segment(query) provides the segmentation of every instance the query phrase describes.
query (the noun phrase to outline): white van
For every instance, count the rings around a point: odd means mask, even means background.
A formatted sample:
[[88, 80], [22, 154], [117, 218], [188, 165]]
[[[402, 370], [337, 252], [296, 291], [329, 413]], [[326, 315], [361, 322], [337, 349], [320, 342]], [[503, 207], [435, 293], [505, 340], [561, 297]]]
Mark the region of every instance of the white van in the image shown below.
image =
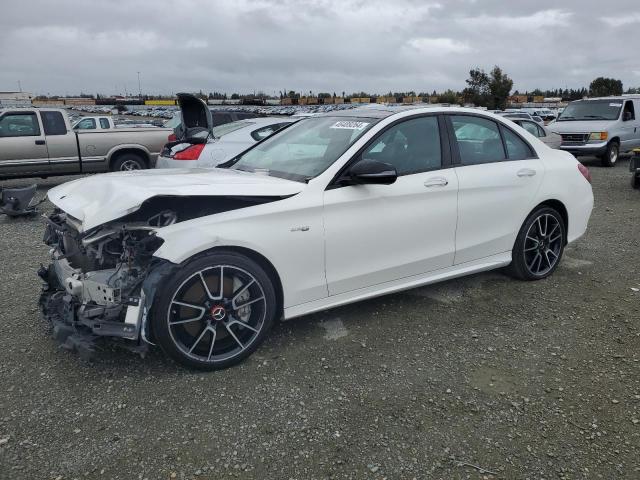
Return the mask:
[[603, 166], [610, 167], [615, 165], [621, 152], [628, 152], [640, 146], [640, 95], [626, 95], [579, 100], [570, 103], [553, 123], [549, 124], [549, 128], [562, 136], [562, 142], [561, 149], [568, 151], [577, 156], [586, 155], [594, 155], [600, 158]]

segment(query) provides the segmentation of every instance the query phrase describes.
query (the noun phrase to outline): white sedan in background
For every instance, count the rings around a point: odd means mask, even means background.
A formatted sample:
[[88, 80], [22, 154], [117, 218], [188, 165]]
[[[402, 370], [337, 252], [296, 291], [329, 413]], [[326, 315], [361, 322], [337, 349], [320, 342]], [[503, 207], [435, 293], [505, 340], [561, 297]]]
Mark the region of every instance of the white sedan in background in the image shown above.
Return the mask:
[[138, 353], [155, 344], [179, 363], [192, 368], [213, 370], [235, 365], [257, 349], [276, 319], [288, 319], [381, 295], [505, 266], [514, 277], [523, 280], [541, 280], [552, 274], [560, 262], [565, 246], [585, 234], [593, 205], [589, 171], [568, 152], [547, 148], [534, 136], [500, 116], [471, 109], [438, 107], [401, 109], [380, 107], [328, 113], [304, 119], [273, 135], [218, 168], [120, 172], [86, 177], [52, 188], [47, 196], [57, 208], [49, 217], [44, 241], [51, 247], [51, 265], [39, 271], [46, 284], [40, 303], [57, 339], [71, 348], [83, 348], [101, 337], [115, 337]]
[[510, 120], [523, 128], [551, 148], [559, 149], [562, 143], [562, 138], [559, 134], [552, 132], [549, 128], [534, 121], [530, 120], [515, 118], [510, 118]]
[[200, 143], [193, 143], [189, 141], [175, 141], [167, 144], [158, 158], [155, 168], [181, 168], [214, 167], [231, 159], [240, 153], [279, 130], [300, 119], [299, 118], [277, 117], [258, 117], [239, 121], [208, 128], [195, 136], [204, 141]]

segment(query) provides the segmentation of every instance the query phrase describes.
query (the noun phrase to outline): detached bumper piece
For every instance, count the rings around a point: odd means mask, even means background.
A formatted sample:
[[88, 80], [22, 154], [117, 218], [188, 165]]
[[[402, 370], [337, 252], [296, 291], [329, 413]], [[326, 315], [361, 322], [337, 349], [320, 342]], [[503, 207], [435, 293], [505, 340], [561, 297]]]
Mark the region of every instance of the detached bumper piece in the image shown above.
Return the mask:
[[37, 189], [37, 185], [35, 184], [27, 187], [17, 188], [7, 188], [1, 189], [0, 200], [0, 212], [10, 217], [26, 216], [35, 215], [37, 212], [36, 207], [45, 200], [43, 199], [37, 202], [33, 202]]
[[[76, 352], [85, 360], [91, 360], [94, 356], [99, 344], [109, 337], [117, 344], [144, 357], [148, 349], [148, 344], [140, 340], [141, 314], [144, 306], [141, 297], [128, 297], [124, 299], [109, 298], [118, 302], [105, 305], [93, 305], [82, 302], [69, 292], [69, 289], [78, 288], [77, 283], [62, 284], [68, 279], [60, 278], [59, 274], [65, 267], [53, 262], [48, 268], [41, 267], [38, 274], [45, 283], [39, 300], [39, 304], [43, 318], [49, 325], [54, 338], [64, 349]], [[65, 261], [53, 261], [61, 263]]]

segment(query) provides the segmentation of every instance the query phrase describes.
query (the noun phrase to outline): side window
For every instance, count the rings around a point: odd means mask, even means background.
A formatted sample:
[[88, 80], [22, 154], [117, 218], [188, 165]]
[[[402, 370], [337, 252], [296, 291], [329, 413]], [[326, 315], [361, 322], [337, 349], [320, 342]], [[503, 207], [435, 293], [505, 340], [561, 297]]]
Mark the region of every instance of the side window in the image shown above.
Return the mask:
[[74, 127], [74, 128], [78, 130], [89, 129], [94, 129], [96, 128], [96, 124], [95, 119], [91, 118], [86, 118], [82, 120]]
[[376, 141], [368, 147], [362, 155], [363, 158], [381, 161], [393, 165], [396, 169], [399, 175], [406, 175], [442, 167], [441, 148], [438, 121], [437, 116], [427, 116], [407, 120], [392, 127], [381, 134]]
[[479, 117], [462, 115], [453, 115], [450, 117], [457, 142], [459, 152], [462, 165], [471, 165], [501, 161], [506, 159], [506, 157], [498, 125], [494, 121]]
[[40, 130], [37, 118], [35, 113], [17, 113], [15, 114], [6, 114], [0, 118], [0, 137], [40, 136]]
[[504, 126], [502, 129], [507, 149], [508, 157], [511, 160], [522, 160], [534, 157], [533, 153], [525, 141], [521, 139], [518, 135]]
[[66, 135], [67, 131], [66, 125], [63, 117], [60, 112], [50, 111], [41, 111], [41, 117], [45, 134], [45, 135], [49, 136], [56, 135]]
[[212, 120], [213, 126], [223, 125], [224, 124], [229, 123], [233, 120], [232, 119], [231, 115], [224, 113], [216, 113], [212, 115]]
[[104, 129], [108, 129], [111, 127], [107, 118], [100, 118], [99, 120], [101, 128]]
[[531, 134], [537, 137], [538, 137], [542, 136], [540, 135], [541, 129], [534, 122], [526, 121], [519, 121], [518, 124]]
[[536, 126], [538, 130], [538, 136], [539, 138], [546, 137], [546, 133], [543, 128], [538, 125], [536, 125]]
[[[635, 120], [635, 114], [633, 102], [631, 100], [627, 100], [625, 103], [623, 117], [629, 117], [629, 120]], [[627, 113], [628, 111], [630, 114], [629, 116]]]
[[287, 123], [280, 123], [278, 124], [270, 125], [256, 130], [251, 133], [252, 138], [257, 141], [259, 141], [269, 136], [280, 129], [289, 124]]

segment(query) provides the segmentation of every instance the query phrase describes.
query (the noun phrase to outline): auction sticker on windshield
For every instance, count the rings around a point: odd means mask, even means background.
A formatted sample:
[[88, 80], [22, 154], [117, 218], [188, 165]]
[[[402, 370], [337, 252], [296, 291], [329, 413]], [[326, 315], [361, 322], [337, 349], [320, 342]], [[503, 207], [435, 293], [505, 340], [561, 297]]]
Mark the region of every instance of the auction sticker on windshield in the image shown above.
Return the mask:
[[612, 107], [620, 107], [623, 105], [619, 103], [610, 103], [609, 106]]
[[350, 121], [338, 121], [333, 125], [329, 128], [336, 129], [362, 130], [370, 124], [366, 122]]

